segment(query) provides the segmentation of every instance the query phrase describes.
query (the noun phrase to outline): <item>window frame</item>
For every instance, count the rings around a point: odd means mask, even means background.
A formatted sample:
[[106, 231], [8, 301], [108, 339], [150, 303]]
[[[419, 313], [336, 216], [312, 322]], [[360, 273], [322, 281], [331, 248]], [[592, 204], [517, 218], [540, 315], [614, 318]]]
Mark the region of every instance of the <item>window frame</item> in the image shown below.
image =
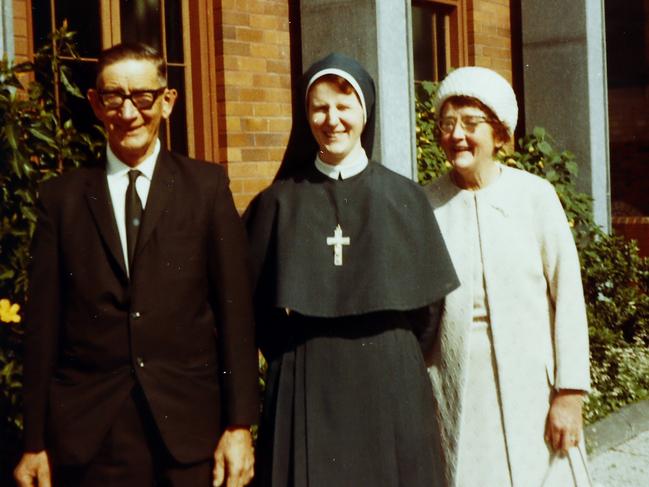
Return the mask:
[[[183, 63], [168, 62], [169, 67], [182, 67], [184, 74], [186, 111], [185, 116], [186, 123], [187, 149], [189, 156], [208, 160], [217, 161], [219, 152], [218, 109], [216, 86], [216, 78], [218, 69], [216, 59], [216, 28], [214, 10], [211, 0], [195, 0], [191, 2], [181, 1], [182, 17]], [[120, 0], [99, 0], [101, 30], [100, 35], [101, 48], [104, 49], [121, 42]], [[161, 24], [162, 54], [165, 60], [167, 55], [165, 26], [165, 2], [161, 0]], [[31, 32], [34, 14], [30, 0], [28, 0], [29, 24], [30, 30], [29, 49], [33, 56], [34, 48]], [[50, 0], [51, 23], [50, 30], [56, 30], [55, 0]], [[165, 140], [170, 141], [169, 124], [164, 124], [163, 128], [166, 132]], [[78, 59], [83, 62], [97, 62], [96, 58], [82, 58]]]
[[[469, 60], [468, 43], [468, 18], [466, 0], [412, 0], [412, 6], [423, 7], [428, 7], [432, 10], [448, 10], [443, 14], [446, 27], [445, 31], [446, 71], [453, 67], [458, 67], [467, 65]], [[431, 27], [432, 31], [433, 53], [438, 52], [436, 26], [434, 23]], [[437, 60], [433, 60], [433, 80], [439, 81], [441, 78], [438, 65]]]

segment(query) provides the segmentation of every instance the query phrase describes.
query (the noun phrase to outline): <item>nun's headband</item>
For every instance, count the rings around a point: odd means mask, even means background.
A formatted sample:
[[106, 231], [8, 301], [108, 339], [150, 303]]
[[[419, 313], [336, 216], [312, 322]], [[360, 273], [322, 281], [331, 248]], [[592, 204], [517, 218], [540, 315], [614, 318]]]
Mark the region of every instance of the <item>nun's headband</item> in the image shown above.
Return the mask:
[[361, 105], [363, 109], [363, 123], [367, 122], [367, 109], [364, 94], [355, 78], [350, 74], [343, 70], [335, 68], [327, 68], [317, 72], [310, 78], [305, 91], [305, 103], [308, 111], [308, 94], [311, 87], [318, 79], [326, 75], [335, 75], [344, 79], [349, 82], [356, 92], [360, 100]]

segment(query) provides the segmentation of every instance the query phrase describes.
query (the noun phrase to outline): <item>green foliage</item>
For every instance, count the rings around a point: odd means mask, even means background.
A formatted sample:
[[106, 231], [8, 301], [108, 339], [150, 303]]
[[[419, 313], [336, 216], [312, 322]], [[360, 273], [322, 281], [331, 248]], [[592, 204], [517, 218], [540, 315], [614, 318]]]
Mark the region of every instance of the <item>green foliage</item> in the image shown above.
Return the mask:
[[591, 375], [593, 388], [588, 398], [584, 412], [585, 423], [589, 424], [626, 405], [649, 397], [649, 351], [640, 341], [633, 346], [620, 346], [610, 345], [602, 349], [602, 354], [596, 359], [595, 354], [591, 352]]
[[[77, 132], [65, 103], [72, 97], [84, 97], [71, 80], [70, 67], [63, 63], [62, 56], [74, 59], [73, 34], [64, 26], [53, 34], [50, 43], [35, 54], [33, 62], [14, 64], [5, 57], [0, 63], [0, 297], [24, 306], [27, 281], [28, 248], [36, 221], [35, 209], [36, 193], [39, 182], [55, 176], [66, 169], [77, 166], [96, 154], [102, 143], [99, 136]], [[20, 388], [22, 376], [20, 355], [22, 328], [20, 323], [0, 323], [0, 458], [10, 462], [20, 444], [19, 440], [22, 427]], [[6, 465], [0, 464], [0, 471], [7, 471]], [[25, 87], [20, 80], [31, 79]]]
[[416, 100], [415, 99], [416, 118], [416, 132], [417, 160], [419, 180], [421, 184], [425, 184], [448, 171], [451, 167], [442, 149], [437, 142], [437, 136], [438, 130], [435, 123], [436, 119], [435, 109], [433, 101], [437, 86], [435, 83], [428, 81], [417, 82], [415, 86]]
[[639, 257], [636, 241], [629, 241], [621, 237], [600, 234], [580, 251], [582, 269], [589, 324], [593, 391], [588, 399], [586, 410], [586, 421], [591, 422], [602, 417], [624, 405], [649, 397], [649, 259]]
[[[502, 151], [497, 155], [503, 164], [525, 170], [545, 178], [553, 184], [561, 201], [572, 229], [580, 256], [582, 278], [589, 322], [591, 369], [593, 388], [585, 406], [585, 420], [590, 423], [629, 403], [649, 397], [649, 259], [640, 257], [635, 242], [616, 236], [606, 234], [593, 222], [590, 197], [576, 189], [577, 165], [574, 155], [568, 151], [557, 152], [553, 147], [553, 142], [544, 129], [538, 127], [518, 141], [519, 150], [508, 153]], [[422, 82], [417, 88], [417, 146], [419, 179], [422, 185], [449, 171], [450, 165], [436, 140], [435, 115], [432, 103], [437, 86], [429, 82]]]

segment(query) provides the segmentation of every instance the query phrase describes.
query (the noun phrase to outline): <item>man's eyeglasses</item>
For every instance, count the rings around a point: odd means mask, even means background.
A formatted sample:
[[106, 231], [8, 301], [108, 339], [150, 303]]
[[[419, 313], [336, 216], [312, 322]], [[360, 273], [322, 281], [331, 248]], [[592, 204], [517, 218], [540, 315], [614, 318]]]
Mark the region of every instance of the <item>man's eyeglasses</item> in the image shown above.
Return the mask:
[[145, 110], [150, 109], [158, 98], [166, 89], [166, 87], [162, 87], [154, 90], [140, 90], [132, 91], [129, 95], [120, 91], [108, 91], [98, 90], [99, 99], [104, 107], [108, 109], [119, 109], [128, 98], [138, 110]]
[[463, 130], [468, 133], [473, 133], [479, 124], [484, 123], [490, 123], [491, 120], [483, 116], [473, 116], [467, 115], [459, 118], [447, 117], [442, 118], [437, 121], [437, 126], [442, 133], [449, 134], [453, 132], [458, 122]]

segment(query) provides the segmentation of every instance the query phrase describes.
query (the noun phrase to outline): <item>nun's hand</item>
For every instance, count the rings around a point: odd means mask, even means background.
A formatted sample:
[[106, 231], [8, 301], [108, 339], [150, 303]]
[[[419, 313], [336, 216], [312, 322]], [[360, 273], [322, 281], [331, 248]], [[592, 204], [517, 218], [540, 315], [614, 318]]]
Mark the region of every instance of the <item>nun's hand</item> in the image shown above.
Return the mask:
[[584, 391], [564, 389], [557, 392], [553, 398], [551, 404], [547, 419], [546, 426], [545, 438], [553, 450], [565, 455], [570, 448], [578, 445], [581, 437], [583, 425], [582, 420], [582, 407]]

